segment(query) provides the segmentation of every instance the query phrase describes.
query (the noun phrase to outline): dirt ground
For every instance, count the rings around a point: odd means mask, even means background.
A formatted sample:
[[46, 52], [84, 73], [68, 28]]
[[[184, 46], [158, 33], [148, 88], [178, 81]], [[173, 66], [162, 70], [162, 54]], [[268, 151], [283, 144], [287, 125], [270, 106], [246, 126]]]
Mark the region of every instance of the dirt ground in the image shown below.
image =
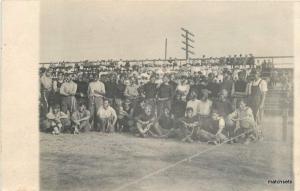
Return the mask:
[[247, 145], [239, 144], [217, 146], [195, 143], [182, 143], [175, 140], [164, 140], [148, 138], [147, 139], [137, 138], [127, 134], [105, 134], [93, 132], [76, 135], [66, 134], [58, 136], [42, 133], [40, 135], [40, 178], [41, 190], [59, 190], [90, 191], [94, 190], [107, 191], [116, 190], [124, 185], [199, 152], [210, 149], [189, 161], [186, 161], [175, 166], [122, 189], [129, 191], [213, 191], [217, 190], [226, 191], [246, 191], [293, 190], [293, 184], [268, 184], [267, 180], [293, 180], [292, 161], [292, 128], [290, 123], [287, 143], [281, 141], [281, 117], [265, 117], [263, 132], [265, 136], [264, 141]]

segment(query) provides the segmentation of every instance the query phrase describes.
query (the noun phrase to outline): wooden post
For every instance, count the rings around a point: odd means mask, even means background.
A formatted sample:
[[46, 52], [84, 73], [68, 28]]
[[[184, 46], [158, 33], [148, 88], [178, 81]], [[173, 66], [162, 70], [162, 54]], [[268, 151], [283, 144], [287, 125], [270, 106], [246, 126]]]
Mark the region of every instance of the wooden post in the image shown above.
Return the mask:
[[188, 33], [186, 30], [186, 40], [185, 38], [186, 45], [185, 43], [186, 47], [185, 46], [186, 50], [186, 60], [188, 60], [189, 54], [188, 50], [189, 52], [188, 48], [189, 50], [188, 43], [189, 43], [188, 40]]
[[282, 141], [286, 142], [287, 140], [287, 134], [288, 118], [288, 108], [287, 108], [283, 110], [282, 123]]
[[167, 37], [165, 40], [165, 61], [167, 58]]
[[284, 93], [282, 96], [282, 141], [287, 141], [287, 134], [288, 118], [289, 108], [288, 106], [289, 102], [288, 97], [288, 93]]
[[185, 60], [187, 61], [189, 58], [189, 54], [193, 54], [195, 53], [189, 50], [193, 48], [195, 48], [190, 44], [194, 42], [195, 41], [191, 38], [194, 37], [194, 34], [187, 30], [188, 29], [181, 28], [181, 29], [184, 33], [180, 35], [184, 38], [184, 41], [181, 42], [184, 44], [184, 47], [180, 48], [183, 49], [185, 52]]

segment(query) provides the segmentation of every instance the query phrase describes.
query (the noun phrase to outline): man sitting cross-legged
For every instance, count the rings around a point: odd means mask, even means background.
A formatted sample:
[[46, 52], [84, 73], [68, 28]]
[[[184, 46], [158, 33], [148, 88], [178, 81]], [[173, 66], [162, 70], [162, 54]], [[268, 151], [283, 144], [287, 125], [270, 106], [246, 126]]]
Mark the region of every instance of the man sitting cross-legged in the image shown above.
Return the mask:
[[83, 132], [91, 129], [91, 126], [89, 122], [90, 116], [90, 112], [86, 109], [86, 105], [85, 104], [81, 102], [78, 106], [79, 106], [77, 111], [74, 112], [71, 117], [72, 123], [72, 127], [74, 135], [75, 134], [79, 134], [80, 131]]

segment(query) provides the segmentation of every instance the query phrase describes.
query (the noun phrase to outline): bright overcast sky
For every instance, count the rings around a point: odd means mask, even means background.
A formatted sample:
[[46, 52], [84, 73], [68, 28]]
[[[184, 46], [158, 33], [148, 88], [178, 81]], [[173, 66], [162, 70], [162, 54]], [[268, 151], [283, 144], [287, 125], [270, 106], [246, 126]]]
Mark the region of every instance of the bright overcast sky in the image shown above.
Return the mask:
[[291, 3], [275, 2], [264, 3], [252, 2], [244, 3], [212, 2], [208, 3], [198, 2], [151, 2], [146, 3], [132, 2], [68, 1], [43, 1], [41, 8], [41, 13], [40, 58], [41, 62], [56, 61], [77, 61], [87, 59], [91, 60], [104, 59], [127, 59], [164, 58], [164, 48], [165, 38], [168, 38], [168, 57], [184, 58], [185, 54], [181, 48], [182, 37], [180, 27], [185, 27], [195, 34], [194, 52], [197, 53], [192, 57], [200, 57], [204, 54], [208, 56], [221, 56], [250, 53], [261, 56], [274, 56], [293, 55], [293, 8]]

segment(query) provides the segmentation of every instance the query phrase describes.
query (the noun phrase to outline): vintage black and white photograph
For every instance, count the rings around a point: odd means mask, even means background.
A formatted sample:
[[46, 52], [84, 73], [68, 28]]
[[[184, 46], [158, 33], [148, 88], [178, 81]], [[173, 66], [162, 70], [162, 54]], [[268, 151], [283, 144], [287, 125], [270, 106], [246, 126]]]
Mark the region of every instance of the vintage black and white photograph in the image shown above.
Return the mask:
[[209, 2], [157, 1], [153, 2], [111, 1], [49, 1], [41, 1], [40, 12], [40, 29], [39, 90], [39, 104], [40, 190], [55, 191], [99, 191], [274, 191], [294, 191], [293, 153], [294, 95], [294, 15], [293, 2]]

